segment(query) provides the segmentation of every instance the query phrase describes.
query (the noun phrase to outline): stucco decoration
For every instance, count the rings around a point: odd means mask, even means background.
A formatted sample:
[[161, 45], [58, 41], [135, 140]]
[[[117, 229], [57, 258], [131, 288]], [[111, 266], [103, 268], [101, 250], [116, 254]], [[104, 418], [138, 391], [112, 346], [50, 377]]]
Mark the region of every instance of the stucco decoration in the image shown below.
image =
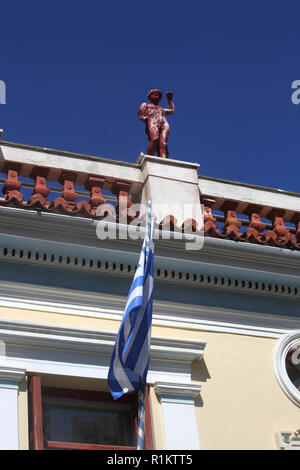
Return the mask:
[[298, 330], [284, 336], [279, 342], [276, 348], [274, 356], [274, 368], [277, 379], [280, 385], [289, 398], [300, 407], [300, 331]]

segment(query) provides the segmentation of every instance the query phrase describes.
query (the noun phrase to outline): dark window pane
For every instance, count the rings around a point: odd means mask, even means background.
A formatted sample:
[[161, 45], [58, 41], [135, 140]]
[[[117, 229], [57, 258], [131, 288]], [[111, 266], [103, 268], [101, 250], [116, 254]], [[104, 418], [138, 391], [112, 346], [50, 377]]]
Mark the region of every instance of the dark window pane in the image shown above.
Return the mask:
[[93, 401], [53, 398], [44, 398], [43, 403], [44, 427], [46, 440], [62, 442], [73, 442], [91, 444], [113, 445], [128, 446], [133, 445], [133, 419], [130, 405], [105, 402], [98, 403]]
[[300, 390], [300, 365], [298, 362], [298, 356], [297, 354], [295, 359], [293, 354], [295, 351], [295, 347], [288, 352], [286, 359], [286, 370], [290, 380], [297, 389]]

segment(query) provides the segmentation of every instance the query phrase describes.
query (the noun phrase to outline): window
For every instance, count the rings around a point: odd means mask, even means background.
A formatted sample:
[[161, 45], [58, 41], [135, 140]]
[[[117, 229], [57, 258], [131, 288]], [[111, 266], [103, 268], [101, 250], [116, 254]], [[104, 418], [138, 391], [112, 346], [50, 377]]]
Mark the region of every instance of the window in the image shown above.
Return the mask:
[[290, 380], [294, 386], [299, 392], [300, 390], [300, 341], [298, 345], [296, 342], [296, 344], [290, 347], [287, 353], [286, 358], [286, 368], [287, 374]]
[[[132, 450], [136, 448], [137, 434], [137, 394], [128, 394], [115, 402], [109, 393], [92, 391], [66, 389], [41, 386], [41, 377], [33, 375], [29, 379], [30, 437], [30, 447], [37, 450], [48, 449], [84, 449], [88, 450], [115, 449], [123, 449]], [[145, 449], [153, 448], [152, 441], [152, 433], [150, 424], [148, 392], [146, 398], [145, 433]]]
[[283, 337], [279, 342], [275, 351], [274, 364], [275, 372], [280, 385], [289, 398], [300, 407], [300, 331], [297, 332], [293, 332]]

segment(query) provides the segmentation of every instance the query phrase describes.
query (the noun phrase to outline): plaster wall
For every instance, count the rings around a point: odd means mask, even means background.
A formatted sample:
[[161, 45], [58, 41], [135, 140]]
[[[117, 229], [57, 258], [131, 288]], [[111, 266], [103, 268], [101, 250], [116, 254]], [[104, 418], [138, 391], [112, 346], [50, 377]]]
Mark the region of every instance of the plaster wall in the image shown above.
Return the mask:
[[195, 364], [192, 371], [192, 379], [202, 382], [201, 397], [197, 398], [196, 405], [197, 421], [201, 448], [211, 450], [224, 449], [276, 450], [275, 433], [280, 430], [289, 430], [294, 431], [299, 428], [300, 410], [285, 394], [276, 379], [273, 364], [273, 357], [275, 346], [279, 340], [271, 338], [255, 337], [240, 335], [216, 333], [203, 333], [203, 338], [207, 340], [207, 345], [203, 361], [198, 366]]
[[[275, 433], [280, 430], [295, 430], [299, 428], [300, 409], [285, 394], [277, 382], [273, 366], [273, 355], [278, 339], [217, 332], [155, 326], [151, 331], [154, 336], [173, 338], [196, 339], [207, 341], [204, 357], [198, 362], [193, 363], [191, 373], [192, 383], [202, 384], [202, 392], [195, 400], [200, 449], [276, 449]], [[32, 322], [101, 329], [111, 331], [118, 331], [119, 321], [98, 319], [92, 318], [10, 308], [0, 308], [0, 318], [26, 320]], [[153, 388], [150, 390], [150, 401], [155, 447], [162, 450], [165, 446], [165, 441], [162, 418], [161, 406]], [[28, 420], [26, 383], [22, 383], [19, 392], [19, 404], [20, 448], [28, 448]], [[84, 387], [95, 388], [95, 382], [84, 379], [80, 385]], [[66, 378], [69, 384], [72, 378]], [[74, 379], [78, 384], [78, 378]]]

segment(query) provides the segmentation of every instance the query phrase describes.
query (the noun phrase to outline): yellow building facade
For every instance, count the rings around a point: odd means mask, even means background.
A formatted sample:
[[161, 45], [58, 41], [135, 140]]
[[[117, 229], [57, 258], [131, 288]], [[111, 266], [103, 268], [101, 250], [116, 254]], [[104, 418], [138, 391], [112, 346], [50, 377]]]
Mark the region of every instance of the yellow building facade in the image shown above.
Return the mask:
[[[146, 448], [171, 450], [264, 449], [299, 449], [300, 363], [299, 300], [300, 296], [299, 195], [287, 192], [199, 176], [199, 165], [141, 155], [135, 164], [9, 143], [1, 141], [2, 191], [4, 196], [0, 201], [1, 228], [0, 233], [0, 412], [3, 418], [0, 428], [0, 449], [92, 448], [115, 449], [136, 447], [136, 396], [119, 403], [110, 399], [107, 375], [114, 343], [139, 255], [143, 233], [143, 218], [137, 225], [137, 206], [151, 199], [158, 222], [156, 234], [153, 318], [147, 401]], [[182, 208], [191, 205], [194, 213], [183, 213]]]

